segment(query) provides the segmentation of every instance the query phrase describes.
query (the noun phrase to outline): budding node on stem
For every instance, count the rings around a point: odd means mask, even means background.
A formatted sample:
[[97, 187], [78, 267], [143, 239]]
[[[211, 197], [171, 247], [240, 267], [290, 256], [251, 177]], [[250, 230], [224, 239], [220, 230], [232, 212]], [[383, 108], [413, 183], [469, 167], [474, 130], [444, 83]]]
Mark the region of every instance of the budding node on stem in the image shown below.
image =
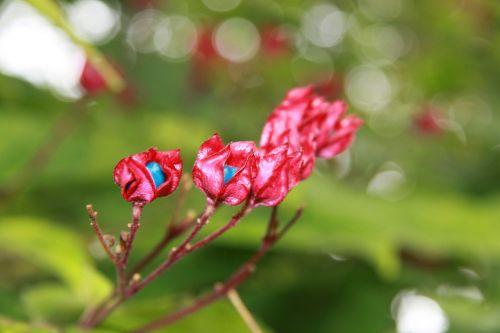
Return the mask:
[[114, 245], [116, 240], [114, 236], [106, 234], [102, 236], [104, 237], [103, 238], [108, 246], [111, 247]]

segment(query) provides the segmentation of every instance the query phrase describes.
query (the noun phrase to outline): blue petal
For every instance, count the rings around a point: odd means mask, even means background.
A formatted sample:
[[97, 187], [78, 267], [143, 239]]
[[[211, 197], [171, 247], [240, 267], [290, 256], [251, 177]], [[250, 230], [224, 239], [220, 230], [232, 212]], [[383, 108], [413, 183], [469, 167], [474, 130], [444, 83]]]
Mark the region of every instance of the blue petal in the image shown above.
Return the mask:
[[238, 170], [238, 168], [236, 167], [231, 166], [227, 165], [224, 165], [224, 185], [226, 185], [234, 176]]
[[150, 173], [153, 179], [156, 188], [158, 188], [161, 184], [165, 182], [165, 175], [162, 170], [160, 164], [156, 162], [150, 162], [146, 164], [146, 166]]

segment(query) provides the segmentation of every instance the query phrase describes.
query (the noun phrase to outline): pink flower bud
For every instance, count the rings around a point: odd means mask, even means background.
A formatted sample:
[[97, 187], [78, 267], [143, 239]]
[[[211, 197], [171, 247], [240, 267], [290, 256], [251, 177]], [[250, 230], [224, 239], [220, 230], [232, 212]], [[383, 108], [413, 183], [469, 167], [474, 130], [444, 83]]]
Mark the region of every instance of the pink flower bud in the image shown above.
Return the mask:
[[116, 184], [120, 186], [122, 195], [124, 199], [130, 202], [137, 202], [148, 203], [159, 197], [168, 195], [175, 191], [179, 183], [182, 172], [182, 163], [179, 150], [165, 151], [159, 151], [152, 147], [148, 151], [129, 156], [119, 161], [114, 170], [114, 179]]
[[255, 143], [247, 141], [240, 141], [231, 143], [225, 146], [218, 134], [214, 134], [213, 136], [202, 144], [199, 150], [193, 169], [192, 175], [194, 183], [199, 189], [205, 193], [210, 203], [216, 205], [220, 203], [224, 203], [230, 205], [238, 205], [247, 198], [251, 187], [252, 179], [251, 181], [250, 165], [255, 149]]
[[257, 153], [252, 164], [252, 174], [253, 178], [252, 187], [252, 205], [276, 206], [284, 199], [293, 186], [299, 182], [300, 176], [301, 154], [297, 153], [291, 155], [288, 153], [289, 149], [288, 145], [283, 145], [274, 149], [268, 153], [262, 150]]
[[307, 178], [312, 171], [316, 157], [329, 159], [341, 153], [351, 145], [357, 130], [363, 122], [355, 116], [342, 117], [348, 106], [342, 101], [328, 102], [321, 96], [316, 95], [311, 87], [301, 87], [290, 90], [284, 100], [269, 117], [264, 127], [260, 141], [261, 147], [266, 153], [282, 145], [287, 144], [289, 148], [289, 154], [300, 152], [302, 161], [300, 169], [300, 180]]

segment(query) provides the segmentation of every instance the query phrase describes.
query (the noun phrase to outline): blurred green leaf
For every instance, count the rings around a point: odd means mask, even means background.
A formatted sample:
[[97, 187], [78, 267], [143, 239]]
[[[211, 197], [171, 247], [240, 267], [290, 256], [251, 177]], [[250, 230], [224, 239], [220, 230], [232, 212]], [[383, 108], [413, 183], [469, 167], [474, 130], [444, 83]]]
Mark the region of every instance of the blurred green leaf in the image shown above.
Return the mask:
[[[225, 299], [221, 299], [182, 319], [163, 329], [158, 330], [158, 332], [177, 332], [181, 333], [192, 332], [251, 332], [247, 326], [229, 301]], [[131, 302], [117, 311], [102, 324], [103, 328], [115, 329], [117, 331], [126, 331], [143, 326], [149, 322], [158, 319], [191, 303], [194, 299], [174, 299], [165, 297], [163, 298], [149, 298], [146, 300]], [[266, 332], [271, 332], [263, 326], [260, 326]]]
[[11, 320], [7, 318], [0, 316], [0, 331], [3, 333], [53, 333], [60, 332], [56, 328], [52, 328], [44, 325], [31, 325], [27, 323], [16, 321]]
[[111, 283], [100, 273], [94, 267], [85, 249], [84, 243], [78, 235], [65, 228], [34, 218], [13, 217], [0, 219], [0, 248], [9, 252], [22, 256], [27, 260], [58, 277], [66, 284], [73, 294], [76, 302], [87, 305], [96, 304], [111, 291]]
[[437, 299], [449, 317], [452, 324], [452, 331], [455, 332], [495, 333], [500, 331], [500, 319], [498, 315], [500, 310], [498, 303], [484, 302], [475, 302], [462, 298], [449, 298], [439, 297]]
[[[324, 176], [315, 176], [300, 185], [285, 202], [282, 211], [283, 221], [301, 204], [307, 205], [303, 216], [279, 245], [284, 248], [311, 251], [323, 251], [327, 253], [357, 255], [367, 259], [375, 265], [383, 276], [394, 278], [399, 271], [399, 251], [403, 247], [417, 250], [424, 255], [446, 258], [458, 258], [469, 261], [489, 259], [500, 259], [500, 230], [497, 225], [500, 220], [500, 212], [497, 207], [497, 198], [473, 201], [457, 194], [449, 193], [438, 194], [418, 192], [398, 202], [386, 201], [346, 187]], [[246, 246], [256, 243], [262, 234], [267, 215], [263, 209], [247, 217], [238, 227], [220, 240], [235, 246]], [[212, 225], [222, 223], [229, 214], [213, 218]], [[325, 186], [329, 182], [331, 187]]]
[[33, 321], [51, 323], [61, 325], [76, 322], [82, 310], [82, 305], [74, 296], [71, 290], [59, 284], [49, 283], [44, 283], [33, 287], [23, 292], [21, 296], [24, 306], [29, 316]]

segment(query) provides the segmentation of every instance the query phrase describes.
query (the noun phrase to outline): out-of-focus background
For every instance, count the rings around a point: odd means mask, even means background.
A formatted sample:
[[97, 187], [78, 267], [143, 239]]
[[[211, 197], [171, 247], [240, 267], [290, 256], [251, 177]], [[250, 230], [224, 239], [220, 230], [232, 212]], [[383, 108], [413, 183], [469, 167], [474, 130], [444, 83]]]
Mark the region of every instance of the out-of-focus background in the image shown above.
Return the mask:
[[[500, 2], [485, 0], [405, 1], [401, 0], [312, 1], [228, 0], [19, 1], [0, 1], [0, 327], [6, 332], [52, 332], [54, 327], [72, 327], [83, 308], [108, 292], [115, 274], [96, 242], [85, 212], [85, 204], [93, 202], [105, 231], [117, 235], [130, 220], [130, 208], [111, 179], [117, 160], [153, 146], [165, 150], [179, 147], [188, 173], [200, 143], [216, 131], [226, 140], [258, 140], [265, 119], [291, 87], [310, 84], [331, 99], [343, 98], [365, 122], [352, 149], [331, 161], [319, 161], [312, 177], [292, 191], [279, 214], [287, 218], [301, 203], [306, 206], [304, 217], [262, 262], [253, 276], [240, 289], [241, 296], [266, 332], [376, 332], [423, 333], [500, 331], [500, 140], [499, 136], [500, 32]], [[153, 283], [103, 324], [107, 332], [124, 332], [192, 300], [229, 275], [257, 248], [270, 210], [263, 208], [211, 246], [184, 259], [175, 269]], [[246, 328], [230, 303], [223, 301], [179, 322], [167, 332], [245, 332]], [[173, 207], [175, 195], [147, 205], [131, 261], [137, 260], [161, 238]], [[193, 188], [186, 208], [201, 209], [204, 197]], [[233, 210], [225, 209], [212, 220], [209, 228], [217, 228]]]

